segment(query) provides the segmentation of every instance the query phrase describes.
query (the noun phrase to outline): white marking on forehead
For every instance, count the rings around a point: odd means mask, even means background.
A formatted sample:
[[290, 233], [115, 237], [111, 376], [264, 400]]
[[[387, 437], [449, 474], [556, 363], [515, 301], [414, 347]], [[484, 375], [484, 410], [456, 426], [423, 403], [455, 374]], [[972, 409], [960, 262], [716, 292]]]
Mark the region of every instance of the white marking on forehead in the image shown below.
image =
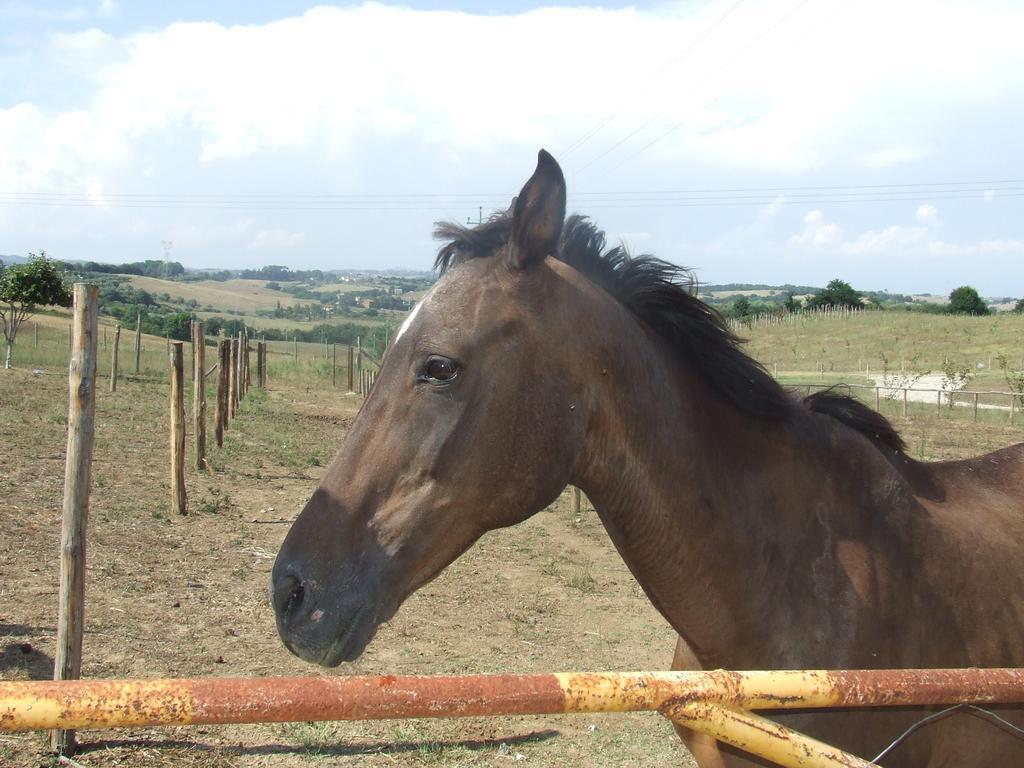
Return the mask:
[[399, 329], [393, 342], [397, 343], [399, 340], [410, 327], [424, 305], [432, 295], [436, 287], [436, 283], [412, 309]]

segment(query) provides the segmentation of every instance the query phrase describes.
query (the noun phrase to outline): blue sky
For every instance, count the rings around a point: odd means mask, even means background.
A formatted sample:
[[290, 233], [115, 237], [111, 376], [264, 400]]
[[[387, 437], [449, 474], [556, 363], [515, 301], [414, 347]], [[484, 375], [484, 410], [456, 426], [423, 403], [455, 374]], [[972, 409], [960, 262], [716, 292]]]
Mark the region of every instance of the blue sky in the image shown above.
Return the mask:
[[121, 261], [163, 257], [162, 241], [172, 241], [171, 257], [188, 265], [235, 268], [263, 265], [429, 269], [434, 251], [432, 221], [503, 208], [531, 172], [540, 146], [554, 152], [567, 174], [571, 209], [590, 214], [614, 240], [695, 268], [701, 281], [823, 284], [837, 276], [860, 288], [943, 294], [968, 282], [989, 296], [1024, 296], [1024, 51], [1018, 42], [1024, 11], [1019, 3], [852, 0], [731, 0], [548, 7], [539, 3], [377, 3], [334, 6], [300, 3], [33, 3], [0, 1], [0, 255], [45, 249], [56, 257]]

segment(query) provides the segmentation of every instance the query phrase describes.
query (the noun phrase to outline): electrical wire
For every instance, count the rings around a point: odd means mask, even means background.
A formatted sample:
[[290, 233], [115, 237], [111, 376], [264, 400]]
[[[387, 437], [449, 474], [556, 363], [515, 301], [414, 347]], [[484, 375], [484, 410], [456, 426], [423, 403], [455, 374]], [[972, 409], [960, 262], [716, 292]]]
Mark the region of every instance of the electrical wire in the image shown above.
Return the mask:
[[[678, 55], [667, 63], [650, 78], [649, 83], [656, 81], [662, 77], [671, 69], [688, 55], [735, 11], [746, 0], [736, 0], [736, 2], [731, 6], [700, 34]], [[562, 158], [568, 157], [622, 113], [617, 111], [608, 114], [600, 120], [588, 131], [561, 153]]]
[[961, 711], [971, 714], [988, 721], [1019, 739], [1024, 739], [1024, 729], [1013, 724], [991, 711], [972, 704], [958, 704], [931, 714], [917, 721], [910, 726], [872, 760], [872, 764], [876, 763], [883, 758], [903, 742], [912, 734], [923, 727]]
[[[614, 172], [648, 150], [651, 147], [660, 142], [682, 127], [691, 119], [732, 91], [736, 86], [730, 85], [715, 96], [687, 114], [684, 118], [671, 126], [661, 134], [649, 141], [606, 172], [606, 175]], [[849, 0], [830, 16], [814, 25], [791, 45], [796, 46], [822, 26], [830, 23], [850, 6], [855, 0]], [[799, 6], [778, 22], [773, 27], [778, 26], [783, 20], [797, 11]], [[641, 127], [645, 127], [658, 118], [654, 118], [646, 123]], [[726, 68], [734, 62], [735, 58], [727, 64]], [[627, 139], [639, 132], [639, 130], [631, 134]], [[596, 158], [590, 165], [600, 158]], [[767, 31], [762, 37], [767, 36]]]
[[[797, 5], [777, 20], [759, 35], [745, 45], [731, 58], [723, 65], [695, 84], [680, 95], [684, 96], [694, 92], [733, 65], [748, 52], [751, 48], [755, 47], [776, 29], [806, 5], [811, 0], [800, 0]], [[574, 172], [581, 173], [613, 152], [636, 135], [658, 120], [661, 115], [655, 115], [628, 134], [580, 167]], [[698, 111], [703, 109], [708, 105], [704, 105]], [[681, 126], [681, 121], [676, 127]]]
[[[1002, 182], [963, 182], [849, 186], [737, 188], [718, 190], [684, 190], [584, 193], [571, 195], [572, 200], [589, 209], [628, 208], [666, 208], [809, 205], [967, 200], [995, 200], [1024, 197], [1024, 180]], [[220, 195], [158, 194], [138, 195], [124, 193], [104, 195], [102, 199], [75, 193], [0, 193], [0, 206], [58, 207], [95, 209], [120, 208], [184, 210], [317, 211], [441, 211], [472, 204], [498, 208], [506, 205], [510, 195], [466, 195], [424, 194], [404, 196]]]

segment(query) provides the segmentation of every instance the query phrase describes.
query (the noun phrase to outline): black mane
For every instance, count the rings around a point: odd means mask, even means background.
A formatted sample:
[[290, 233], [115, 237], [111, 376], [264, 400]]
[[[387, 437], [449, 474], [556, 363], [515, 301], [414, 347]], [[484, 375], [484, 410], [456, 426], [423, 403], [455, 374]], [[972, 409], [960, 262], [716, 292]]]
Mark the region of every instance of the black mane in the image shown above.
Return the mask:
[[[719, 313], [696, 297], [696, 281], [690, 271], [649, 255], [632, 256], [622, 245], [605, 250], [605, 235], [584, 216], [574, 215], [567, 217], [556, 258], [576, 269], [617, 299], [691, 365], [713, 389], [741, 410], [761, 418], [780, 419], [792, 414], [798, 402], [770, 376], [763, 366], [742, 350], [743, 341], [733, 333]], [[440, 249], [434, 266], [442, 272], [464, 259], [490, 256], [508, 244], [511, 232], [511, 214], [499, 213], [477, 227], [467, 227], [451, 222], [438, 223], [434, 237], [447, 241]], [[806, 397], [802, 403], [811, 411], [829, 415], [880, 444], [902, 452], [904, 443], [888, 421], [851, 396], [829, 390]]]

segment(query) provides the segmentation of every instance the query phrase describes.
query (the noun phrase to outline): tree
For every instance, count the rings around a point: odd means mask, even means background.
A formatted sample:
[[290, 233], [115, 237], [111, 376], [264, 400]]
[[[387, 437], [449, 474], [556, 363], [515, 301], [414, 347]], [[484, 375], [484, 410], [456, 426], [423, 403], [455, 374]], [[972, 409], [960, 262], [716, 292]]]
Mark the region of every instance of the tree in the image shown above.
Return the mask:
[[71, 294], [57, 268], [46, 256], [43, 250], [37, 255], [30, 252], [30, 260], [23, 264], [12, 265], [0, 271], [0, 318], [7, 346], [5, 368], [10, 370], [13, 349], [18, 331], [25, 320], [33, 314], [38, 306], [58, 306], [69, 307], [72, 301]]
[[793, 292], [788, 292], [783, 306], [787, 313], [794, 313], [800, 311], [801, 303], [799, 299], [795, 298]]
[[953, 290], [949, 296], [949, 312], [955, 314], [986, 315], [990, 313], [990, 309], [981, 298], [976, 290], [970, 286], [962, 286]]
[[806, 306], [811, 309], [820, 309], [826, 307], [849, 307], [857, 309], [862, 308], [861, 294], [852, 288], [850, 284], [838, 279], [832, 279], [824, 289], [806, 300]]
[[732, 310], [733, 316], [739, 319], [746, 319], [751, 313], [751, 307], [749, 299], [746, 295], [740, 295], [732, 302]]
[[1020, 314], [1024, 314], [1024, 298], [1018, 300], [1012, 312]]

